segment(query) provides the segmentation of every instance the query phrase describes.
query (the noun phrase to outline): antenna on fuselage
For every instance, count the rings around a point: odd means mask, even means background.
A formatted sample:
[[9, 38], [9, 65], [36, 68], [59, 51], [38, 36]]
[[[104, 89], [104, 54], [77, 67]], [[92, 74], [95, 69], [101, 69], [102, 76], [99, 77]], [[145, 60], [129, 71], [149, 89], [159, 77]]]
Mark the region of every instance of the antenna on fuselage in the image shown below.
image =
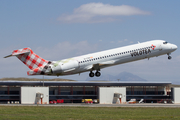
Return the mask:
[[140, 44], [139, 40], [138, 43], [139, 44]]

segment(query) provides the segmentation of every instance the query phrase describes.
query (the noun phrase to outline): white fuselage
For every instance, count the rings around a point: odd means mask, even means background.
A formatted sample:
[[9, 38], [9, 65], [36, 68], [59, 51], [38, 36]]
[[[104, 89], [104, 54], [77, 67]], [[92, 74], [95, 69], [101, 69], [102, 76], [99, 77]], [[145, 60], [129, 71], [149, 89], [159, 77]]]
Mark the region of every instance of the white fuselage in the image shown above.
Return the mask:
[[148, 58], [149, 60], [149, 58], [166, 54], [170, 55], [169, 54], [177, 49], [177, 46], [173, 44], [168, 43], [162, 40], [152, 40], [154, 41], [150, 41], [136, 44], [118, 48], [108, 50], [94, 53], [89, 54], [71, 58], [62, 60], [60, 61], [54, 61], [52, 65], [51, 66], [52, 70], [52, 74], [50, 75], [58, 75], [56, 76], [63, 75], [67, 75], [80, 73], [88, 71], [94, 71], [92, 70], [100, 71], [100, 69], [111, 66], [125, 63], [143, 59]]

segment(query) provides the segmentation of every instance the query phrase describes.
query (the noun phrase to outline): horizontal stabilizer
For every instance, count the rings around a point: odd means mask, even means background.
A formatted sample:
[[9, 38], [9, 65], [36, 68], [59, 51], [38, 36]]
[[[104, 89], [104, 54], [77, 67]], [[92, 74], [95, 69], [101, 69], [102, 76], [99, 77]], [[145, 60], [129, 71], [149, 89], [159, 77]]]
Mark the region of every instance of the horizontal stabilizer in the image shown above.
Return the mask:
[[15, 56], [23, 54], [30, 53], [30, 52], [29, 48], [23, 48], [25, 49], [14, 50], [12, 53], [13, 56]]
[[7, 56], [3, 57], [6, 58], [13, 56], [11, 55], [9, 55]]
[[23, 54], [30, 53], [30, 50], [26, 48], [27, 49], [24, 49], [14, 50], [11, 55], [6, 56], [3, 58], [7, 58], [13, 56], [17, 56]]

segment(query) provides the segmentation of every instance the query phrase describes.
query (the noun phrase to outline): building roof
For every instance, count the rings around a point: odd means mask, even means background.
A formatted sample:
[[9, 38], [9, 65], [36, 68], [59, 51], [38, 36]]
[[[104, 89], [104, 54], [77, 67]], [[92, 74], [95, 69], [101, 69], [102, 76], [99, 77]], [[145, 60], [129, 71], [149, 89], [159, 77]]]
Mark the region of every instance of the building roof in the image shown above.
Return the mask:
[[6, 85], [7, 86], [43, 86], [43, 84], [44, 82], [44, 86], [167, 86], [171, 84], [171, 82], [141, 82], [143, 81], [139, 82], [136, 82], [132, 81], [134, 82], [121, 81], [117, 82], [119, 81], [112, 81], [114, 82], [110, 81], [102, 82], [96, 81], [98, 82], [92, 81], [78, 81], [74, 82], [73, 80], [73, 82], [69, 81], [61, 82], [63, 81], [43, 81], [45, 82], [41, 81], [0, 81], [0, 86]]

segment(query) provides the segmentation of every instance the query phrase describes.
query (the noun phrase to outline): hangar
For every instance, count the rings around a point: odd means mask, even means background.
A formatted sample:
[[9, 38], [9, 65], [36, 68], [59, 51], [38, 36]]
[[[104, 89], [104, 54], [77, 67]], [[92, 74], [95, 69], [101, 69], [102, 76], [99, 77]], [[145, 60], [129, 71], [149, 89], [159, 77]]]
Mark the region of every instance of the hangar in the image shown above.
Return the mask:
[[[45, 104], [49, 104], [49, 101], [56, 100], [63, 100], [64, 103], [81, 103], [83, 98], [84, 99], [98, 99], [100, 104], [110, 104], [117, 103], [117, 100], [115, 103], [114, 100], [116, 95], [120, 95], [122, 98], [122, 100], [118, 99], [120, 103], [126, 103], [132, 99], [137, 99], [135, 100], [139, 101], [143, 98], [143, 102], [148, 103], [165, 103], [163, 102], [172, 103], [180, 103], [178, 100], [179, 100], [178, 95], [178, 91], [180, 91], [178, 88], [170, 88], [171, 84], [170, 82], [128, 82], [118, 81], [114, 82], [110, 81], [103, 82], [99, 82], [91, 81], [93, 82], [85, 81], [77, 81], [73, 82], [69, 81], [64, 82], [60, 81], [0, 81], [0, 103], [3, 104], [9, 103], [30, 104], [41, 104], [39, 103]], [[42, 95], [43, 97], [44, 98], [40, 99]]]

